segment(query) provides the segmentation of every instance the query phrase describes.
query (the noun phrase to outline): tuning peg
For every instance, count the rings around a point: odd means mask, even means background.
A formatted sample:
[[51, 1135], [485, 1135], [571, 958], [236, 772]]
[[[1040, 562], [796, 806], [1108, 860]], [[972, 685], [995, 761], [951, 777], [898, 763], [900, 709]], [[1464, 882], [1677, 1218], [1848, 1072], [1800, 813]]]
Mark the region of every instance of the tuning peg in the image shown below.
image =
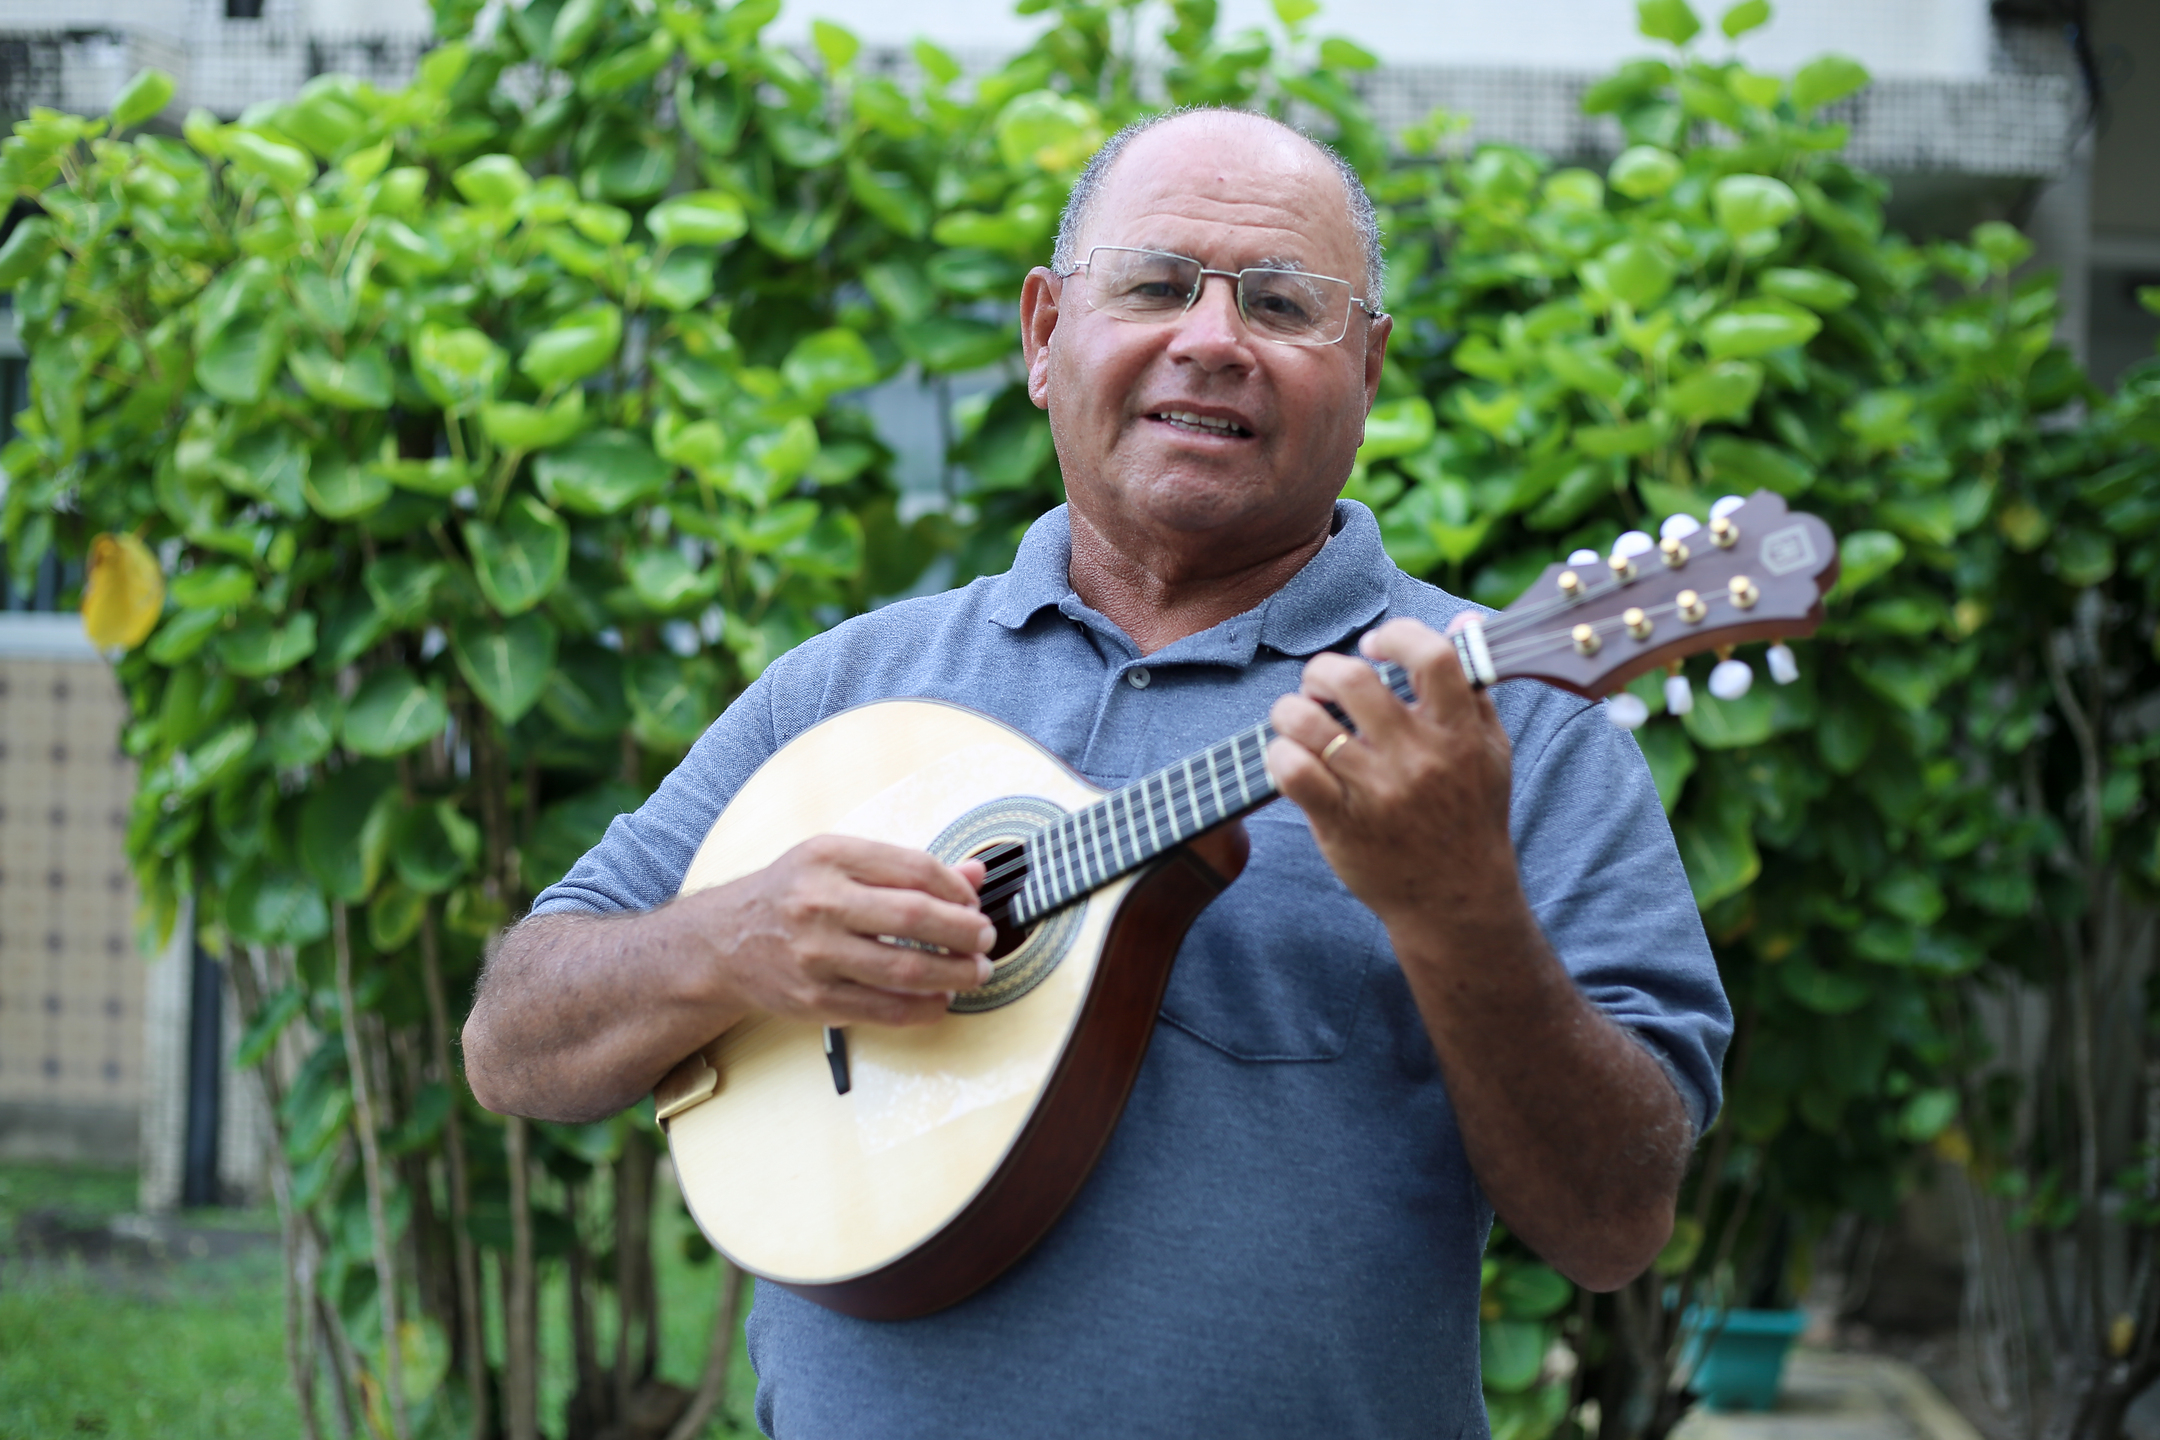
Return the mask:
[[1683, 513], [1676, 513], [1667, 517], [1659, 526], [1659, 539], [1683, 539], [1698, 532], [1702, 528], [1701, 524], [1690, 515]]
[[1622, 533], [1614, 542], [1613, 555], [1630, 559], [1638, 555], [1644, 554], [1656, 548], [1656, 542], [1646, 533], [1636, 530], [1631, 530]]
[[1714, 667], [1708, 681], [1709, 688], [1713, 696], [1722, 701], [1735, 701], [1745, 696], [1751, 687], [1753, 678], [1752, 670], [1746, 662], [1736, 659], [1725, 659]]
[[1676, 716], [1691, 713], [1693, 706], [1692, 690], [1688, 677], [1676, 669], [1664, 680], [1664, 692], [1667, 711]]
[[1710, 508], [1710, 513], [1713, 520], [1723, 518], [1745, 505], [1744, 497], [1728, 494], [1715, 501]]
[[1770, 675], [1774, 682], [1780, 685], [1791, 685], [1800, 677], [1796, 659], [1790, 648], [1780, 641], [1768, 647], [1765, 658]]
[[1572, 551], [1567, 558], [1567, 563], [1571, 566], [1593, 566], [1599, 564], [1603, 558], [1594, 550], [1583, 548]]
[[1615, 727], [1629, 731], [1637, 730], [1647, 721], [1649, 714], [1646, 702], [1640, 697], [1628, 691], [1620, 691], [1608, 697], [1605, 703], [1606, 720]]

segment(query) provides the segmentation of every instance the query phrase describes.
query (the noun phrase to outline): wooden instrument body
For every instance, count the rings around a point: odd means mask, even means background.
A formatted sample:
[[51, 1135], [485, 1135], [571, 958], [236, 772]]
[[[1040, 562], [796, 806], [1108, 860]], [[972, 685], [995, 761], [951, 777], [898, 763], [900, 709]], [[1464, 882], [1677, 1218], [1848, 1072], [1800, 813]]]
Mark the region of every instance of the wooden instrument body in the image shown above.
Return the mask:
[[[1056, 967], [1021, 997], [980, 1013], [949, 1013], [934, 1025], [901, 1029], [862, 1025], [847, 1029], [851, 1090], [836, 1092], [818, 1023], [767, 1015], [744, 1020], [678, 1067], [658, 1093], [679, 1181], [699, 1227], [736, 1265], [829, 1307], [866, 1318], [906, 1318], [949, 1306], [994, 1278], [1036, 1242], [1079, 1190], [1114, 1127], [1148, 1046], [1174, 955], [1193, 919], [1244, 867], [1247, 840], [1235, 821], [1098, 890], [1077, 907], [1077, 928]], [[1026, 736], [984, 715], [938, 701], [892, 700], [859, 707], [824, 720], [777, 753], [737, 793], [700, 848], [681, 886], [686, 894], [760, 870], [802, 840], [840, 833], [923, 849], [960, 818], [1006, 796], [1032, 796], [1072, 810], [1103, 794]], [[683, 1107], [683, 1094], [710, 1088], [710, 1096]]]

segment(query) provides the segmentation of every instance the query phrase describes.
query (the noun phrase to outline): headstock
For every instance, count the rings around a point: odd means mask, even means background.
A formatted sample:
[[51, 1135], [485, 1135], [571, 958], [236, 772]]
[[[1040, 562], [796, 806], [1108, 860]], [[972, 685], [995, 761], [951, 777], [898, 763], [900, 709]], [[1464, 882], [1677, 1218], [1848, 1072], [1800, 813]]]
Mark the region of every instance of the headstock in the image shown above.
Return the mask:
[[[1510, 607], [1482, 622], [1486, 644], [1499, 679], [1535, 678], [1591, 699], [1611, 693], [1637, 676], [1697, 653], [1750, 641], [1810, 635], [1822, 620], [1822, 597], [1838, 575], [1838, 547], [1826, 524], [1812, 515], [1789, 511], [1783, 498], [1765, 489], [1742, 501], [1732, 496], [1718, 502], [1707, 527], [1681, 515], [1667, 520], [1660, 542], [1636, 531], [1624, 535], [1609, 558], [1582, 553], [1548, 567]], [[1729, 671], [1712, 677], [1713, 689], [1744, 693], [1749, 677]], [[1772, 650], [1771, 669], [1781, 684], [1793, 677], [1790, 651]]]

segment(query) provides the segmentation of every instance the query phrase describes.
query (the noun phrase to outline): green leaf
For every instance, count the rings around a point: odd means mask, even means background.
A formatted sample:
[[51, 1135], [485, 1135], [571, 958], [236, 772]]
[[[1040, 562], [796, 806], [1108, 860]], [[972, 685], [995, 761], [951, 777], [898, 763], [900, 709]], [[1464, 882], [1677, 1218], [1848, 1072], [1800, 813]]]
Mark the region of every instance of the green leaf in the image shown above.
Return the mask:
[[470, 869], [481, 848], [480, 828], [447, 799], [407, 806], [395, 823], [390, 850], [392, 863], [400, 880], [412, 890], [425, 896], [446, 891]]
[[380, 952], [393, 953], [405, 947], [419, 931], [426, 912], [428, 897], [394, 879], [378, 891], [368, 908], [367, 927], [370, 942]]
[[1761, 860], [1752, 833], [1744, 819], [1736, 820], [1726, 815], [1682, 819], [1675, 827], [1676, 840], [1699, 908], [1705, 909], [1751, 885], [1761, 873]]
[[584, 391], [572, 387], [552, 405], [544, 409], [518, 402], [500, 402], [483, 405], [479, 413], [483, 431], [495, 444], [511, 449], [530, 451], [551, 448], [575, 436], [585, 424]]
[[1570, 343], [1555, 341], [1546, 345], [1541, 354], [1547, 368], [1558, 380], [1572, 388], [1608, 401], [1618, 399], [1627, 384], [1627, 376], [1617, 365], [1586, 343]]
[[874, 169], [857, 156], [849, 160], [847, 170], [849, 192], [868, 212], [894, 231], [911, 239], [922, 239], [932, 224], [930, 204], [910, 178], [900, 171]]
[[287, 985], [266, 1001], [239, 1037], [231, 1063], [235, 1070], [250, 1070], [267, 1055], [285, 1029], [305, 1009], [306, 991], [298, 982]]
[[414, 748], [441, 733], [450, 716], [440, 686], [424, 686], [404, 667], [381, 668], [368, 676], [350, 702], [341, 726], [346, 746], [363, 755], [391, 757]]
[[1677, 274], [1676, 267], [1661, 249], [1645, 241], [1629, 240], [1609, 247], [1600, 258], [1604, 283], [1612, 295], [1640, 311], [1654, 305], [1668, 293]]
[[1746, 419], [1761, 388], [1764, 376], [1761, 366], [1749, 361], [1728, 360], [1718, 362], [1679, 381], [1666, 393], [1665, 404], [1681, 420], [1697, 424], [1720, 419], [1740, 421]]
[[325, 404], [356, 412], [388, 410], [394, 391], [388, 357], [378, 345], [349, 351], [341, 360], [320, 349], [310, 348], [293, 351], [288, 360], [290, 370], [310, 397]]
[[569, 531], [563, 521], [533, 496], [520, 496], [511, 502], [499, 524], [468, 518], [462, 526], [477, 583], [488, 603], [502, 616], [516, 616], [530, 610], [552, 591], [566, 571], [569, 549]]
[[1757, 286], [1766, 295], [1793, 302], [1821, 314], [1833, 313], [1849, 306], [1859, 295], [1858, 287], [1843, 277], [1813, 267], [1771, 267], [1757, 275]]
[[273, 625], [267, 617], [251, 616], [219, 639], [218, 654], [225, 667], [234, 674], [257, 679], [282, 673], [314, 653], [317, 644], [315, 615], [302, 611], [292, 616], [284, 625]]
[[782, 259], [794, 261], [807, 260], [822, 250], [832, 237], [842, 213], [842, 205], [837, 202], [821, 208], [802, 206], [766, 209], [755, 213], [751, 220], [752, 235], [761, 246]]
[[348, 765], [318, 780], [300, 809], [297, 850], [300, 863], [330, 897], [352, 903], [364, 901], [379, 881], [388, 849], [385, 821], [375, 817], [378, 809], [394, 810], [400, 806], [394, 771], [376, 761]]
[[216, 398], [238, 405], [252, 405], [262, 400], [284, 356], [285, 327], [276, 321], [250, 318], [235, 322], [218, 331], [196, 358], [195, 377], [204, 390]]
[[1667, 724], [1646, 725], [1633, 733], [1649, 764], [1661, 804], [1668, 816], [1672, 814], [1698, 761], [1685, 727]]
[[1741, 0], [1725, 11], [1720, 22], [1721, 31], [1730, 39], [1735, 39], [1766, 24], [1771, 18], [1772, 10], [1768, 0]]
[[429, 396], [446, 409], [464, 412], [495, 398], [508, 362], [503, 352], [485, 333], [473, 328], [453, 328], [432, 324], [421, 327], [414, 342], [412, 356], [415, 377]]
[[1870, 83], [1871, 76], [1863, 66], [1847, 57], [1836, 55], [1825, 55], [1802, 66], [1792, 81], [1793, 106], [1803, 115], [1855, 93]]
[[1703, 346], [1714, 359], [1758, 357], [1786, 347], [1805, 344], [1821, 330], [1823, 324], [1814, 313], [1788, 301], [1773, 299], [1742, 300], [1711, 317], [1702, 327]]
[[1412, 396], [1375, 405], [1366, 420], [1363, 440], [1357, 453], [1360, 463], [1371, 464], [1415, 453], [1426, 448], [1437, 434], [1435, 417], [1430, 403], [1421, 396]]
[[2095, 531], [2080, 528], [2062, 530], [2048, 547], [2047, 556], [2063, 583], [2074, 588], [2083, 588], [2098, 584], [2110, 577], [2116, 568], [2116, 553], [2114, 545], [2106, 536]]
[[1585, 454], [1599, 458], [1607, 458], [1642, 455], [1656, 449], [1664, 440], [1666, 427], [1651, 421], [1640, 421], [1622, 425], [1584, 426], [1573, 432], [1571, 443]]
[[111, 109], [111, 124], [114, 131], [131, 128], [159, 114], [172, 99], [176, 83], [171, 75], [160, 69], [147, 68], [138, 72], [115, 97]]
[[448, 572], [444, 562], [407, 551], [399, 551], [384, 556], [368, 564], [362, 574], [363, 586], [386, 622], [393, 626], [416, 622], [427, 616], [436, 588]]
[[1708, 749], [1726, 749], [1759, 744], [1775, 733], [1774, 700], [1769, 685], [1756, 685], [1738, 700], [1724, 701], [1706, 694], [1701, 696], [1683, 720], [1686, 730], [1696, 743]]
[[1479, 1326], [1482, 1385], [1489, 1391], [1512, 1393], [1528, 1390], [1535, 1383], [1542, 1368], [1547, 1345], [1545, 1330], [1541, 1324], [1523, 1320], [1482, 1320]]
[[200, 651], [205, 643], [222, 625], [226, 612], [219, 610], [199, 610], [169, 616], [163, 620], [145, 648], [146, 655], [158, 665], [169, 667], [182, 663]]
[[1897, 536], [1881, 530], [1859, 530], [1847, 533], [1840, 541], [1840, 575], [1833, 592], [1835, 596], [1849, 596], [1890, 571], [1905, 557], [1905, 545]]
[[1574, 1286], [1550, 1267], [1540, 1264], [1524, 1264], [1506, 1269], [1493, 1287], [1506, 1312], [1507, 1318], [1515, 1320], [1541, 1320], [1556, 1314], [1574, 1298]]
[[299, 769], [316, 763], [327, 754], [337, 738], [341, 707], [334, 694], [316, 696], [300, 704], [283, 707], [272, 718], [263, 737], [273, 765], [281, 769]]
[[225, 925], [242, 941], [266, 945], [305, 945], [321, 939], [329, 932], [329, 913], [321, 891], [297, 869], [257, 862], [241, 873], [226, 895]]
[[642, 42], [617, 51], [586, 67], [581, 67], [577, 87], [578, 95], [588, 99], [617, 94], [658, 74], [675, 52], [675, 37], [664, 29], [654, 29]]
[[248, 130], [235, 126], [226, 128], [220, 136], [219, 144], [225, 158], [244, 176], [264, 181], [281, 190], [296, 191], [307, 187], [316, 178], [315, 162], [301, 149], [280, 143]]
[[807, 335], [792, 348], [782, 365], [782, 371], [792, 386], [807, 397], [821, 401], [836, 393], [865, 388], [877, 383], [880, 369], [868, 346], [854, 330], [834, 327]]
[[592, 305], [532, 339], [519, 361], [519, 369], [536, 383], [549, 389], [589, 376], [613, 360], [621, 341], [622, 312], [611, 304]]
[[13, 289], [37, 270], [58, 246], [50, 221], [42, 216], [30, 216], [19, 222], [4, 245], [0, 245], [0, 289]]
[[353, 463], [341, 455], [328, 454], [315, 456], [302, 489], [308, 504], [316, 513], [331, 521], [349, 521], [373, 511], [390, 496], [392, 487], [388, 479], [367, 465]]
[[640, 602], [656, 613], [666, 614], [710, 598], [717, 591], [720, 575], [717, 568], [695, 569], [674, 546], [658, 545], [643, 548], [632, 554], [625, 564], [625, 574]]
[[519, 849], [524, 882], [536, 893], [559, 881], [590, 848], [599, 843], [615, 816], [635, 810], [644, 798], [636, 789], [614, 780], [547, 807], [526, 844]]
[[483, 155], [452, 172], [452, 183], [470, 204], [506, 210], [513, 207], [533, 189], [532, 178], [515, 158], [506, 154]]
[[1365, 71], [1377, 68], [1380, 63], [1379, 57], [1348, 39], [1340, 37], [1329, 37], [1322, 40], [1319, 49], [1320, 64], [1327, 69], [1342, 71]]
[[583, 435], [561, 447], [543, 454], [534, 463], [534, 477], [543, 495], [556, 507], [591, 516], [612, 515], [661, 491], [672, 469], [654, 453], [644, 436], [621, 430], [601, 430]]
[[255, 575], [250, 571], [235, 564], [201, 565], [173, 579], [168, 588], [168, 593], [175, 604], [187, 608], [233, 609], [252, 599], [256, 592]]
[[1698, 469], [1703, 479], [1726, 490], [1744, 494], [1756, 488], [1766, 488], [1789, 498], [1805, 492], [1814, 483], [1815, 472], [1802, 461], [1783, 448], [1726, 434], [1709, 434], [1698, 442], [1695, 453]]
[[1776, 967], [1777, 976], [1786, 993], [1806, 1008], [1827, 1015], [1846, 1015], [1858, 1010], [1873, 997], [1873, 987], [1863, 978], [1825, 971], [1803, 957], [1794, 956]]
[[1790, 186], [1772, 177], [1750, 174], [1733, 174], [1720, 179], [1712, 189], [1713, 210], [1718, 224], [1726, 233], [1737, 238], [1781, 226], [1799, 213], [1800, 200]]
[[640, 742], [656, 751], [682, 750], [694, 743], [719, 712], [717, 675], [710, 662], [701, 658], [685, 661], [670, 655], [649, 653], [632, 657], [627, 668], [627, 696], [632, 714], [634, 730]]
[[742, 236], [748, 229], [748, 217], [740, 201], [734, 196], [720, 191], [704, 190], [671, 197], [657, 205], [647, 215], [645, 224], [662, 247], [724, 245]]
[[861, 50], [861, 42], [853, 33], [839, 25], [821, 19], [813, 21], [812, 30], [813, 41], [828, 70], [834, 72], [845, 69]]
[[931, 374], [957, 374], [981, 369], [996, 364], [1018, 351], [1018, 335], [1006, 325], [958, 316], [935, 316], [915, 324], [898, 327], [896, 336], [904, 352]]
[[452, 632], [452, 654], [459, 669], [481, 703], [506, 724], [514, 724], [537, 703], [555, 659], [558, 638], [553, 624], [542, 614], [528, 612], [503, 624], [499, 629], [476, 617], [459, 621]]
[[590, 740], [614, 740], [631, 722], [622, 658], [615, 652], [592, 644], [574, 644], [562, 650], [555, 669], [550, 675], [540, 701], [543, 712], [565, 731], [578, 738]]

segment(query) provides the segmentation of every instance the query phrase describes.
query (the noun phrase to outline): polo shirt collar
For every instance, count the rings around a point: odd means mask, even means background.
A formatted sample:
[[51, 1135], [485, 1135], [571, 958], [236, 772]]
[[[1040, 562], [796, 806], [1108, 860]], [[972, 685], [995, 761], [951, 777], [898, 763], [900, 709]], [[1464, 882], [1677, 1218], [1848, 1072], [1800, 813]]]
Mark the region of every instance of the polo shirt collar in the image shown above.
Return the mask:
[[[1329, 541], [1289, 582], [1255, 608], [1199, 634], [1181, 640], [1148, 658], [1150, 664], [1180, 661], [1248, 664], [1259, 645], [1290, 656], [1310, 655], [1337, 646], [1385, 613], [1395, 566], [1386, 553], [1374, 514], [1361, 503], [1340, 498], [1335, 504], [1335, 530]], [[1023, 629], [1042, 609], [1054, 609], [1087, 623], [1086, 616], [1101, 620], [1073, 593], [1069, 576], [1071, 537], [1068, 507], [1061, 505], [1044, 514], [1026, 531], [1010, 570], [993, 580], [987, 618], [1011, 630]]]

